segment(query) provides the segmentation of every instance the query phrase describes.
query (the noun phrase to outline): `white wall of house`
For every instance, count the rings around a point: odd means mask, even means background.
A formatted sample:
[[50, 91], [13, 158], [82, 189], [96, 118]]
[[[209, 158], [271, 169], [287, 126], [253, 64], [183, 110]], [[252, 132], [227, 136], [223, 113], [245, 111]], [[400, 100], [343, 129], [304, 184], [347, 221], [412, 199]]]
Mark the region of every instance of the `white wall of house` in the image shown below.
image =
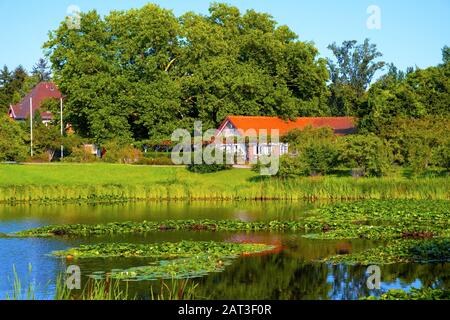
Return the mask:
[[[283, 155], [288, 154], [289, 150], [288, 144], [279, 142], [280, 143], [257, 143], [253, 142], [247, 143], [225, 143], [221, 142], [215, 142], [224, 151], [230, 153], [234, 153], [243, 158], [245, 162], [249, 162], [256, 161], [259, 157], [264, 156], [269, 156], [274, 154]], [[223, 127], [219, 129], [215, 136], [225, 138], [242, 137], [241, 132], [235, 128], [231, 122], [227, 121]]]

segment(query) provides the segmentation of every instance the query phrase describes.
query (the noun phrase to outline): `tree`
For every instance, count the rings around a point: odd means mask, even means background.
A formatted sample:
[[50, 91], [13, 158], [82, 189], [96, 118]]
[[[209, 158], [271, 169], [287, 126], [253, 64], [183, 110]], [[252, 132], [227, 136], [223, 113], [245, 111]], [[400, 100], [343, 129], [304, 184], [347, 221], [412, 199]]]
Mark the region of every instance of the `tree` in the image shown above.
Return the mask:
[[331, 94], [329, 102], [334, 114], [339, 115], [357, 115], [359, 110], [359, 105], [364, 99], [366, 91], [376, 72], [384, 67], [385, 62], [376, 60], [383, 55], [378, 50], [375, 44], [371, 44], [367, 38], [364, 43], [358, 45], [356, 41], [344, 41], [341, 46], [334, 43], [328, 46], [335, 56], [335, 60], [328, 59], [328, 69], [330, 74], [331, 82], [330, 88]]
[[310, 126], [303, 130], [294, 130], [290, 132], [283, 138], [283, 142], [289, 143], [290, 155], [280, 158], [280, 168], [278, 176], [285, 177], [303, 175], [322, 175], [330, 173], [338, 164], [338, 158], [337, 139], [331, 128], [325, 128], [315, 129]]
[[49, 162], [53, 160], [57, 151], [63, 143], [64, 139], [61, 135], [59, 127], [50, 124], [46, 125], [43, 124], [38, 114], [34, 120], [33, 135], [33, 141], [34, 151], [36, 155], [42, 155], [46, 154]]
[[46, 60], [42, 58], [40, 58], [33, 68], [31, 74], [36, 77], [39, 82], [45, 81], [44, 82], [50, 81], [51, 77], [51, 72]]
[[212, 4], [208, 15], [188, 13], [178, 18], [170, 11], [151, 4], [139, 9], [112, 12], [103, 19], [94, 11], [82, 14], [80, 30], [72, 30], [63, 22], [59, 28], [51, 33], [49, 41], [45, 44], [60, 89], [67, 98], [65, 106], [67, 116], [77, 132], [98, 141], [117, 139], [124, 141], [141, 140], [159, 141], [169, 138], [174, 129], [181, 128], [192, 130], [194, 120], [203, 120], [204, 129], [215, 128], [227, 115], [264, 115], [288, 118], [310, 115], [329, 115], [330, 111], [326, 104], [328, 98], [326, 61], [318, 58], [318, 50], [310, 43], [298, 41], [297, 37], [287, 26], [279, 26], [271, 16], [250, 10], [243, 14], [235, 7], [222, 4]]
[[382, 176], [386, 175], [390, 172], [392, 159], [391, 152], [387, 144], [380, 138], [372, 134], [367, 135], [351, 135], [344, 137], [341, 145], [340, 160], [344, 166], [347, 166], [354, 169], [361, 169], [364, 176]]
[[442, 56], [443, 64], [446, 64], [450, 62], [450, 47], [446, 46], [444, 46], [442, 50]]
[[380, 134], [382, 129], [387, 126], [397, 117], [403, 117], [422, 118], [428, 116], [448, 116], [450, 112], [448, 101], [450, 101], [450, 62], [436, 66], [423, 69], [409, 70], [406, 74], [402, 73], [391, 67], [389, 72], [380, 78], [369, 90], [364, 113], [360, 122], [361, 129]]
[[393, 150], [395, 161], [400, 164], [410, 166], [415, 174], [420, 174], [432, 166], [446, 167], [448, 154], [445, 150], [450, 142], [450, 121], [448, 117], [440, 116], [427, 116], [417, 119], [399, 116], [392, 119], [390, 123], [383, 126], [380, 131], [380, 136], [387, 141]]
[[26, 143], [27, 137], [25, 132], [18, 123], [14, 122], [6, 116], [0, 116], [0, 161], [22, 161], [26, 158], [28, 150]]
[[16, 104], [28, 93], [31, 88], [35, 86], [36, 82], [30, 77], [25, 69], [21, 66], [19, 66], [12, 71], [10, 71], [6, 65], [0, 72], [0, 108], [6, 111], [10, 104]]

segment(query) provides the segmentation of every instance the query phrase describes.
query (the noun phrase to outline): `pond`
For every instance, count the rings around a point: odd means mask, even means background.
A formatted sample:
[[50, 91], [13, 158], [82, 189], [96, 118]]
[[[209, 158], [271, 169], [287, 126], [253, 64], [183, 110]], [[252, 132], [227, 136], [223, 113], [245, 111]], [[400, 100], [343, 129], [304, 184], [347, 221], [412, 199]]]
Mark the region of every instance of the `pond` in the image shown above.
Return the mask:
[[[110, 242], [142, 243], [175, 242], [183, 240], [204, 241], [249, 242], [273, 244], [283, 249], [279, 252], [263, 255], [239, 258], [222, 272], [191, 280], [198, 284], [198, 296], [209, 299], [355, 299], [371, 295], [377, 295], [390, 289], [400, 289], [407, 290], [424, 286], [438, 288], [449, 284], [450, 264], [400, 264], [381, 267], [381, 290], [368, 290], [366, 283], [368, 275], [366, 267], [338, 265], [334, 266], [317, 262], [317, 260], [344, 252], [359, 252], [381, 244], [370, 240], [318, 240], [306, 239], [299, 233], [257, 232], [259, 233], [192, 231], [169, 231], [165, 232], [151, 232], [140, 235], [122, 235], [80, 238], [29, 238], [25, 239], [9, 238], [0, 238], [0, 299], [5, 299], [11, 292], [14, 280], [13, 265], [24, 287], [29, 283], [33, 284], [37, 299], [51, 299], [54, 295], [56, 278], [69, 266], [66, 261], [47, 255], [56, 250], [62, 250], [80, 245]], [[0, 206], [0, 233], [9, 233], [52, 224], [92, 224], [127, 221], [158, 221], [170, 219], [228, 219], [248, 221], [295, 220], [310, 214], [311, 210], [327, 203], [289, 202], [172, 202], [168, 203], [137, 202], [117, 204], [94, 204], [36, 205]], [[117, 258], [113, 259], [85, 259], [76, 261], [83, 275], [83, 283], [94, 272], [129, 268], [144, 265], [151, 260], [141, 258]], [[131, 295], [148, 299], [151, 285], [159, 286], [159, 282], [144, 281], [127, 283]]]

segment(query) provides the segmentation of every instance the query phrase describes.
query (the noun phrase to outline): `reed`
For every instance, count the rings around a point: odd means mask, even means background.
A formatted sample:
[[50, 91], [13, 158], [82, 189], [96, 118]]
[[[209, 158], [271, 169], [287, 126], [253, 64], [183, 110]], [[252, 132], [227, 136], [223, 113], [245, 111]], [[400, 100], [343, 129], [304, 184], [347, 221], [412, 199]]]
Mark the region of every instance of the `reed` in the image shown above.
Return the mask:
[[55, 202], [102, 202], [152, 200], [152, 201], [197, 200], [237, 201], [244, 200], [347, 200], [370, 199], [450, 199], [450, 179], [446, 177], [410, 178], [400, 176], [380, 178], [360, 178], [329, 176], [325, 177], [311, 177], [283, 180], [272, 178], [263, 178], [248, 170], [232, 170], [210, 174], [189, 173], [185, 168], [162, 168], [103, 164], [101, 165], [61, 165], [15, 166], [0, 165], [0, 203]]
[[[35, 286], [33, 282], [27, 277], [26, 281], [26, 285], [24, 286], [20, 278], [17, 273], [15, 265], [13, 265], [13, 286], [11, 292], [6, 294], [6, 300], [35, 300]], [[28, 269], [28, 276], [30, 276], [32, 272], [32, 266], [33, 265], [29, 264]]]
[[[151, 286], [150, 291], [150, 300], [155, 300], [160, 301], [167, 300], [193, 300], [197, 299], [197, 292], [198, 285], [193, 282], [189, 280], [178, 280], [172, 279], [169, 285], [165, 280], [160, 282], [159, 288], [155, 286]], [[153, 288], [156, 287], [156, 289]]]
[[[121, 281], [112, 279], [89, 279], [82, 290], [70, 290], [66, 285], [64, 277], [61, 273], [56, 279], [55, 290], [53, 299], [58, 301], [69, 300], [103, 301], [126, 300], [138, 300], [137, 296], [130, 293], [127, 282], [124, 286]], [[198, 285], [192, 281], [187, 279], [181, 280], [173, 279], [169, 282], [161, 280], [158, 285], [150, 285], [148, 290], [149, 294], [144, 298], [148, 300], [194, 300], [197, 295], [197, 289]], [[23, 281], [19, 276], [14, 265], [13, 265], [13, 281], [11, 290], [6, 296], [6, 300], [39, 300], [36, 292], [38, 288], [27, 278]], [[32, 271], [32, 267], [30, 263], [29, 268], [29, 276]]]

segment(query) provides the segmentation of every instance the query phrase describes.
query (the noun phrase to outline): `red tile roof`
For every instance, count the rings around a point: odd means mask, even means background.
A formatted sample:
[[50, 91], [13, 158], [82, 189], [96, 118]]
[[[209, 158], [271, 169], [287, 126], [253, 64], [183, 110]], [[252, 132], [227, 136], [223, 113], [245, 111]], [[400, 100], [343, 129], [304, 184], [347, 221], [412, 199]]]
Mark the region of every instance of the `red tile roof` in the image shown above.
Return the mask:
[[219, 128], [219, 133], [223, 130], [227, 123], [231, 122], [236, 129], [243, 135], [246, 130], [254, 129], [259, 135], [259, 131], [265, 129], [270, 136], [271, 129], [278, 129], [281, 136], [295, 129], [303, 129], [309, 126], [316, 128], [328, 127], [334, 130], [337, 135], [342, 135], [354, 133], [356, 132], [356, 118], [350, 117], [320, 117], [310, 118], [306, 117], [298, 118], [294, 121], [286, 121], [280, 118], [274, 117], [252, 116], [228, 116]]
[[[33, 98], [33, 115], [40, 108], [44, 100], [50, 98], [56, 98], [58, 99], [62, 97], [62, 95], [57, 87], [54, 83], [48, 82], [40, 82], [37, 86], [33, 88], [31, 92], [24, 97], [20, 103], [10, 107], [10, 111], [11, 117], [17, 120], [24, 120], [29, 117], [30, 110], [30, 98]], [[43, 120], [49, 120], [53, 119], [53, 115], [49, 112], [43, 112], [41, 115]]]

